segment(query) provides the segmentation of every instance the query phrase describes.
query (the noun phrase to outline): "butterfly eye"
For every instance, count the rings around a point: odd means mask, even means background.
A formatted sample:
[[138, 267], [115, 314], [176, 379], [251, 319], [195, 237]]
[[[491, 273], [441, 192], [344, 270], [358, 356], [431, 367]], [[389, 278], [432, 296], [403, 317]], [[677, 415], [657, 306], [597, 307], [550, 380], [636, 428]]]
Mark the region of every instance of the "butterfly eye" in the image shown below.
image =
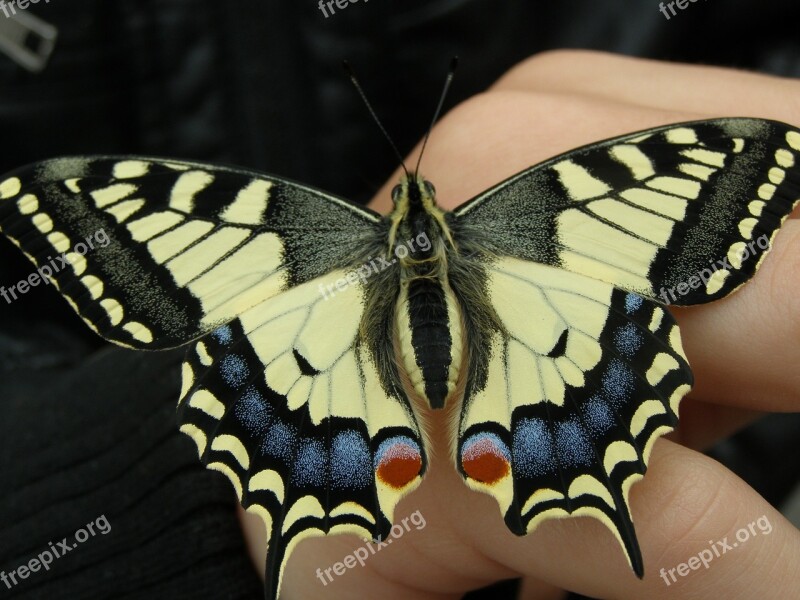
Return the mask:
[[398, 202], [402, 193], [402, 185], [398, 184], [393, 188], [391, 193], [391, 197], [394, 203]]
[[436, 190], [433, 184], [427, 180], [423, 182], [427, 193], [432, 197], [436, 195]]

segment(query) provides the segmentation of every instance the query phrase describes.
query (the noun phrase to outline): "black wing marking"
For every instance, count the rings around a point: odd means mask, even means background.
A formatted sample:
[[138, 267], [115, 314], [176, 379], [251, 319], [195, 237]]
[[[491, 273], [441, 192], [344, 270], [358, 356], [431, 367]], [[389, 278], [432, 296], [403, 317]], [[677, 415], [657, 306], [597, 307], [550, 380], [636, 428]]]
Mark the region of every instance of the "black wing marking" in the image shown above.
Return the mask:
[[[284, 567], [297, 543], [306, 537], [339, 533], [353, 533], [363, 538], [386, 539], [397, 502], [419, 484], [426, 468], [426, 444], [396, 371], [384, 377], [382, 352], [392, 352], [391, 338], [384, 335], [379, 348], [361, 326], [367, 292], [356, 282], [333, 297], [325, 297], [319, 290], [344, 275], [339, 270], [264, 301], [197, 342], [187, 353], [178, 416], [182, 430], [196, 442], [201, 459], [210, 468], [219, 470], [231, 480], [244, 507], [264, 519], [269, 539], [266, 573], [267, 598], [275, 598], [280, 587]], [[390, 309], [383, 317], [390, 322], [395, 314]]]
[[[628, 503], [629, 488], [644, 475], [653, 442], [676, 426], [679, 402], [690, 389], [693, 379], [681, 346], [679, 329], [670, 314], [655, 302], [600, 281], [552, 267], [510, 258], [499, 258], [487, 264], [484, 278], [494, 323], [490, 328], [472, 321], [484, 343], [473, 354], [458, 428], [457, 465], [468, 486], [487, 493], [497, 499], [509, 528], [519, 536], [530, 532], [544, 519], [586, 515], [601, 520], [618, 538], [634, 571], [642, 577], [643, 566]], [[466, 299], [466, 315], [485, 314], [486, 305], [475, 306]]]
[[0, 229], [31, 258], [43, 278], [48, 277], [83, 318], [97, 333], [114, 342], [137, 348], [159, 349], [179, 346], [213, 329], [265, 298], [337, 268], [359, 263], [359, 257], [381, 232], [381, 218], [377, 213], [302, 185], [250, 171], [198, 163], [138, 157], [79, 157], [54, 159], [19, 169], [0, 180]]
[[800, 130], [782, 123], [758, 119], [730, 118], [676, 124], [626, 135], [576, 149], [523, 171], [454, 210], [453, 227], [463, 239], [478, 240], [491, 254], [511, 256], [559, 267], [599, 279], [663, 302], [684, 305], [714, 301], [734, 291], [755, 273], [779, 227], [800, 199]]

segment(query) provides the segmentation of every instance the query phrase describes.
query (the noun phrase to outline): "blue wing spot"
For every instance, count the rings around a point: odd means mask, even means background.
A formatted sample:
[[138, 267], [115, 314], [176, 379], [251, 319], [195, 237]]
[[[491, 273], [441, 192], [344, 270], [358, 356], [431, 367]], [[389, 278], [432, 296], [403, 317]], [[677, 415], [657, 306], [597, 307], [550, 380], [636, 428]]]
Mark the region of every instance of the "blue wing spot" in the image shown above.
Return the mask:
[[212, 332], [211, 335], [218, 343], [225, 345], [229, 345], [232, 341], [233, 337], [231, 328], [227, 325], [223, 325]]
[[621, 354], [631, 359], [639, 350], [642, 346], [644, 339], [640, 331], [634, 323], [627, 323], [624, 327], [616, 328], [614, 335], [614, 342]]
[[641, 296], [631, 293], [627, 293], [625, 300], [625, 309], [627, 314], [631, 314], [637, 310], [642, 306], [643, 302], [643, 298]]
[[595, 436], [600, 436], [610, 429], [614, 424], [614, 418], [608, 405], [602, 400], [596, 396], [592, 396], [582, 407], [583, 419], [590, 431]]
[[373, 468], [377, 469], [381, 462], [385, 459], [387, 454], [395, 448], [406, 447], [417, 452], [419, 451], [419, 446], [416, 441], [409, 437], [404, 435], [398, 435], [384, 440], [378, 447], [374, 457]]
[[549, 473], [555, 470], [557, 465], [554, 455], [554, 449], [553, 436], [542, 419], [526, 418], [519, 421], [514, 431], [513, 440], [513, 459], [515, 469], [523, 476], [528, 478]]
[[272, 409], [260, 393], [254, 388], [250, 387], [245, 392], [236, 402], [234, 406], [234, 413], [237, 419], [248, 432], [253, 435], [262, 435], [272, 418]]
[[250, 373], [249, 368], [245, 360], [239, 356], [231, 354], [224, 357], [220, 365], [220, 369], [224, 380], [229, 386], [237, 388], [242, 386], [247, 380]]
[[475, 452], [480, 445], [489, 442], [493, 447], [505, 460], [510, 461], [511, 457], [510, 452], [507, 446], [497, 434], [489, 432], [482, 432], [471, 436], [464, 443], [462, 447], [462, 456]]
[[610, 361], [602, 378], [602, 389], [604, 394], [611, 402], [614, 407], [618, 407], [622, 401], [627, 399], [634, 390], [634, 375], [630, 369], [621, 361], [615, 358]]
[[337, 434], [333, 439], [331, 455], [331, 481], [334, 487], [339, 488], [357, 489], [367, 487], [372, 483], [373, 471], [371, 455], [366, 441], [357, 431], [349, 430]]
[[293, 460], [294, 450], [297, 444], [297, 431], [291, 426], [279, 421], [275, 421], [269, 427], [262, 442], [261, 451], [264, 455], [281, 459], [288, 463]]
[[323, 486], [327, 481], [326, 473], [327, 459], [324, 445], [320, 440], [306, 438], [301, 441], [296, 455], [294, 460], [292, 481], [295, 485], [302, 486]]
[[577, 419], [573, 417], [567, 421], [557, 424], [555, 436], [559, 462], [563, 465], [569, 467], [584, 466], [590, 464], [593, 459], [593, 455], [590, 441], [587, 438], [586, 432]]

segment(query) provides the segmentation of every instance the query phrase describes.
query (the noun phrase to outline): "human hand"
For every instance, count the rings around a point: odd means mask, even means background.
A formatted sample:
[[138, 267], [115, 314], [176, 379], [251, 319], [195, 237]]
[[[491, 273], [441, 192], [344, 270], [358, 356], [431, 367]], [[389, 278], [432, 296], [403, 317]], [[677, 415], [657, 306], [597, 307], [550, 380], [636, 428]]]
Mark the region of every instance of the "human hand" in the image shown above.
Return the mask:
[[[654, 445], [646, 478], [631, 490], [630, 505], [645, 564], [645, 579], [639, 580], [631, 571], [616, 540], [602, 524], [587, 518], [548, 520], [527, 536], [517, 538], [506, 528], [494, 499], [468, 489], [455, 469], [447, 447], [449, 411], [427, 411], [431, 442], [428, 471], [421, 486], [397, 505], [395, 523], [416, 512], [424, 517], [424, 527], [413, 526], [363, 563], [325, 584], [315, 576], [366, 544], [350, 535], [304, 540], [287, 564], [282, 593], [288, 598], [449, 599], [501, 579], [523, 577], [521, 599], [561, 599], [566, 588], [597, 598], [786, 598], [797, 588], [800, 539], [799, 531], [736, 475], [699, 452], [765, 411], [793, 411], [800, 405], [800, 344], [800, 224], [796, 218], [786, 221], [762, 267], [750, 283], [724, 301], [673, 311], [681, 326], [684, 347], [695, 375], [695, 390], [682, 402], [680, 429]], [[488, 91], [457, 106], [435, 126], [420, 170], [436, 185], [439, 205], [451, 209], [516, 172], [574, 147], [628, 132], [681, 121], [724, 116], [756, 116], [800, 125], [799, 82], [723, 69], [667, 64], [589, 52], [556, 52], [536, 56], [513, 69]], [[719, 553], [707, 565], [682, 576], [675, 568], [714, 546]], [[378, 194], [372, 207], [387, 213], [395, 175]], [[722, 554], [725, 538], [732, 547], [737, 531], [750, 526], [748, 540]], [[264, 541], [260, 520], [251, 527], [250, 539]], [[255, 562], [264, 565], [262, 547]], [[418, 147], [407, 162], [416, 163]]]

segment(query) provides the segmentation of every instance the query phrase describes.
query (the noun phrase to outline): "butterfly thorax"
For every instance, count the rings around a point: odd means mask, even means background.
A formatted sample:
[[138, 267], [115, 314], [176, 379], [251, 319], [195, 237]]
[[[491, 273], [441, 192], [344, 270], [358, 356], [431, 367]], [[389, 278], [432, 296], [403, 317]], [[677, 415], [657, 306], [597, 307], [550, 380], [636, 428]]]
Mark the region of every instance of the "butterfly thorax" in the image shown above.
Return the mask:
[[392, 194], [395, 207], [391, 217], [389, 250], [399, 262], [401, 287], [396, 309], [396, 321], [399, 358], [413, 390], [433, 408], [442, 408], [455, 388], [462, 356], [462, 332], [459, 306], [447, 280], [447, 254], [454, 249], [454, 244], [442, 210], [436, 205], [434, 187], [419, 176], [406, 176], [394, 190]]

